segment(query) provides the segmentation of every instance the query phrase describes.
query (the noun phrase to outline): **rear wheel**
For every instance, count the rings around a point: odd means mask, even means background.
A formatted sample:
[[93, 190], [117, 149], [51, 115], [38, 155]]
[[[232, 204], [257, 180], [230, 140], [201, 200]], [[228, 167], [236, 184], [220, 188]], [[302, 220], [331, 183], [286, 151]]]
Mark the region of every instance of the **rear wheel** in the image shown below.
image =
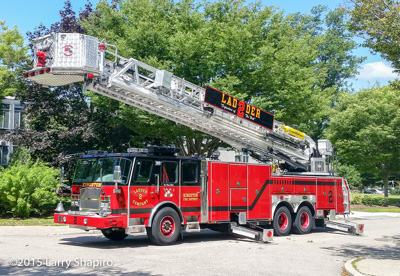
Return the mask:
[[312, 214], [310, 210], [307, 206], [303, 206], [298, 210], [294, 223], [294, 229], [296, 233], [301, 234], [306, 234], [311, 232], [312, 227], [314, 223], [314, 218], [313, 220]]
[[285, 236], [289, 234], [292, 226], [292, 217], [290, 212], [287, 207], [283, 206], [281, 206], [276, 210], [273, 221], [274, 234], [277, 236]]
[[165, 207], [158, 212], [154, 218], [151, 228], [148, 232], [148, 236], [153, 243], [160, 245], [170, 245], [175, 243], [179, 237], [181, 230], [181, 223], [180, 218], [176, 211], [169, 207]]
[[105, 230], [101, 230], [103, 234], [107, 239], [114, 240], [122, 240], [124, 239], [129, 235], [125, 234], [125, 233], [124, 229], [120, 230], [116, 230], [106, 229]]

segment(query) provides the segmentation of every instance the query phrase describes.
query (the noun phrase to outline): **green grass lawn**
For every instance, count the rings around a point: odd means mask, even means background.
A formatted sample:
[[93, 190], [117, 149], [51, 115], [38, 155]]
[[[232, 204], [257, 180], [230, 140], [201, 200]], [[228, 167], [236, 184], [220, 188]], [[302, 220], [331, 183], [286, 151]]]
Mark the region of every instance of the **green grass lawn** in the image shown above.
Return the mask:
[[18, 219], [4, 218], [0, 218], [0, 226], [58, 226], [63, 224], [58, 224], [53, 222], [53, 216], [50, 217], [40, 218]]

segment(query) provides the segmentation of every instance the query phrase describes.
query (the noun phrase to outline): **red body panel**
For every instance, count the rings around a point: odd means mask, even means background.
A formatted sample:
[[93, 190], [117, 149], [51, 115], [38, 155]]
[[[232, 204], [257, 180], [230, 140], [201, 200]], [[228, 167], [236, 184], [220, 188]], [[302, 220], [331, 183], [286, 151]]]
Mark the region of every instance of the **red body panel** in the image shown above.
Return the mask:
[[323, 179], [319, 178], [318, 180], [317, 178], [317, 200], [316, 207], [317, 209], [334, 210], [336, 209], [336, 181], [334, 178], [328, 179]]
[[247, 189], [241, 189], [243, 188], [238, 189], [234, 188], [231, 188], [230, 191], [230, 202], [229, 209], [232, 211], [247, 211]]
[[294, 187], [293, 183], [294, 179], [293, 177], [273, 177], [272, 180], [273, 181], [271, 189], [271, 194], [292, 194], [294, 191]]
[[248, 219], [267, 219], [272, 218], [271, 209], [271, 205], [270, 186], [268, 180], [270, 179], [271, 171], [271, 167], [267, 166], [251, 165], [249, 163], [248, 168], [249, 181], [248, 184], [248, 204], [249, 208], [248, 213]]
[[208, 191], [209, 213], [209, 221], [226, 221], [230, 218], [228, 206], [229, 206], [228, 175], [228, 164], [222, 163], [208, 162]]
[[232, 188], [247, 188], [247, 164], [239, 163], [240, 164], [235, 163], [233, 164], [229, 164], [229, 187]]
[[336, 196], [337, 194], [336, 201], [336, 213], [342, 213], [346, 210], [344, 210], [343, 199], [342, 182], [342, 180], [341, 179], [337, 179], [336, 182]]
[[[123, 215], [118, 216], [114, 215], [106, 217], [92, 216], [73, 215], [63, 214], [54, 214], [54, 222], [67, 225], [86, 226], [94, 227], [102, 229], [113, 227], [127, 227], [126, 220], [126, 216], [121, 216]], [[84, 219], [87, 219], [87, 225], [84, 224]], [[64, 218], [67, 220], [64, 222]]]
[[[288, 200], [290, 195], [301, 195], [300, 200], [307, 200], [315, 205], [315, 210], [334, 210], [338, 213], [343, 213], [345, 209], [343, 204], [344, 196], [342, 191], [348, 192], [347, 188], [342, 178], [332, 177], [300, 176], [286, 176], [271, 175], [271, 166], [262, 164], [228, 163], [213, 161], [208, 161], [208, 180], [205, 188], [208, 206], [208, 223], [229, 222], [234, 214], [245, 212], [247, 221], [271, 221], [273, 217], [273, 201], [275, 205], [280, 201]], [[200, 185], [191, 186], [169, 185], [160, 185], [158, 194], [156, 185], [153, 183], [148, 186], [131, 185], [130, 190], [130, 201], [128, 205], [128, 186], [119, 185], [120, 193], [114, 193], [115, 186], [103, 186], [102, 201], [106, 195], [111, 197], [111, 215], [105, 217], [76, 215], [56, 214], [53, 220], [57, 223], [76, 225], [100, 228], [119, 227], [127, 227], [128, 206], [131, 219], [136, 219], [147, 227], [153, 210], [163, 204], [171, 204], [179, 208], [186, 224], [186, 217], [201, 222], [201, 210], [202, 202]], [[80, 186], [75, 184], [72, 188], [72, 194], [79, 194]], [[85, 217], [88, 221], [86, 225], [82, 222]]]

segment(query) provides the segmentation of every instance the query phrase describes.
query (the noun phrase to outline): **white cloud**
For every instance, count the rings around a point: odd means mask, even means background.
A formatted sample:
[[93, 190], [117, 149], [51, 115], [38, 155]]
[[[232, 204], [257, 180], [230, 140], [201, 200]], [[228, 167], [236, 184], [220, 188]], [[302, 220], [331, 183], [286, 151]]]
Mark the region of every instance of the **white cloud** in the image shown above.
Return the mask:
[[399, 75], [395, 73], [393, 73], [393, 68], [391, 67], [387, 64], [381, 61], [377, 62], [367, 63], [360, 68], [357, 77], [358, 79], [369, 80], [373, 80], [380, 79], [389, 80], [394, 79], [399, 77]]

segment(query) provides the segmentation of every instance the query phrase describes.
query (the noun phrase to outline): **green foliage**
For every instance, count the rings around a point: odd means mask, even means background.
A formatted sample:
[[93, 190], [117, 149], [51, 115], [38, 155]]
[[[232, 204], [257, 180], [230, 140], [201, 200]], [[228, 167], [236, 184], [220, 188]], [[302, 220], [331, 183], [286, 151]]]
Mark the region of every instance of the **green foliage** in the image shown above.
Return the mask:
[[391, 86], [377, 87], [364, 90], [356, 94], [341, 93], [339, 102], [332, 115], [330, 124], [327, 134], [328, 137], [338, 149], [339, 155], [348, 163], [356, 165], [360, 173], [372, 173], [382, 178], [386, 189], [390, 174], [398, 172], [400, 165], [398, 161], [400, 157], [400, 95], [397, 90]]
[[384, 197], [375, 197], [367, 195], [366, 195], [362, 198], [361, 202], [362, 204], [370, 206], [376, 205], [379, 206], [388, 206], [389, 204], [389, 199]]
[[[202, 86], [207, 84], [246, 101], [250, 101], [257, 106], [275, 114], [277, 119], [291, 125], [296, 124], [302, 130], [320, 135], [332, 103], [339, 87], [343, 87], [343, 80], [354, 75], [358, 65], [362, 59], [351, 56], [351, 50], [356, 46], [346, 30], [343, 12], [338, 10], [330, 12], [321, 20], [324, 7], [316, 8], [311, 15], [293, 14], [286, 16], [275, 8], [239, 1], [228, 0], [196, 2], [192, 0], [172, 1], [147, 0], [143, 1], [127, 0], [120, 3], [118, 9], [104, 1], [100, 1], [92, 15], [81, 22], [82, 27], [91, 35], [107, 39], [107, 42], [118, 46], [118, 53], [123, 56], [136, 58], [157, 67], [171, 71], [176, 75]], [[131, 117], [132, 128], [150, 130], [146, 122]], [[159, 119], [161, 123], [155, 123], [155, 130], [159, 130], [158, 126], [165, 123], [165, 119]], [[170, 132], [176, 133], [174, 124], [168, 124]], [[196, 136], [201, 139], [204, 135], [191, 132], [191, 136]], [[180, 144], [173, 137], [168, 143]], [[144, 118], [158, 119], [139, 113]], [[163, 135], [169, 136], [169, 132], [163, 133], [157, 132]], [[177, 126], [178, 130], [182, 132], [182, 126]]]
[[362, 183], [360, 174], [357, 169], [353, 166], [351, 165], [339, 164], [338, 169], [338, 175], [343, 177], [346, 178], [347, 181], [350, 186], [351, 189], [360, 188], [362, 187]]
[[21, 160], [14, 160], [13, 164], [7, 168], [2, 170], [0, 177], [0, 213], [7, 214], [11, 213], [15, 217], [28, 217], [32, 214], [36, 214], [40, 215], [55, 207], [56, 203], [59, 199], [55, 193], [55, 189], [59, 183], [58, 178], [60, 171], [47, 166], [45, 163], [39, 160], [33, 161], [30, 156], [22, 155]]
[[400, 189], [391, 189], [390, 191], [391, 195], [400, 195]]
[[354, 4], [347, 9], [351, 17], [350, 28], [365, 39], [364, 46], [371, 48], [374, 52], [380, 52], [383, 57], [392, 63], [398, 73], [400, 70], [400, 50], [399, 52], [400, 38], [399, 32], [400, 20], [399, 14], [400, 12], [400, 1], [370, 0], [349, 0]]
[[17, 28], [11, 29], [11, 30], [6, 26], [6, 22], [0, 20], [0, 100], [5, 96], [13, 95], [18, 89], [22, 89], [24, 87], [21, 74], [28, 59], [27, 52], [27, 47], [23, 46], [24, 41], [22, 35], [18, 32]]
[[363, 204], [362, 203], [363, 196], [361, 195], [353, 195], [351, 199], [351, 204], [359, 205]]

